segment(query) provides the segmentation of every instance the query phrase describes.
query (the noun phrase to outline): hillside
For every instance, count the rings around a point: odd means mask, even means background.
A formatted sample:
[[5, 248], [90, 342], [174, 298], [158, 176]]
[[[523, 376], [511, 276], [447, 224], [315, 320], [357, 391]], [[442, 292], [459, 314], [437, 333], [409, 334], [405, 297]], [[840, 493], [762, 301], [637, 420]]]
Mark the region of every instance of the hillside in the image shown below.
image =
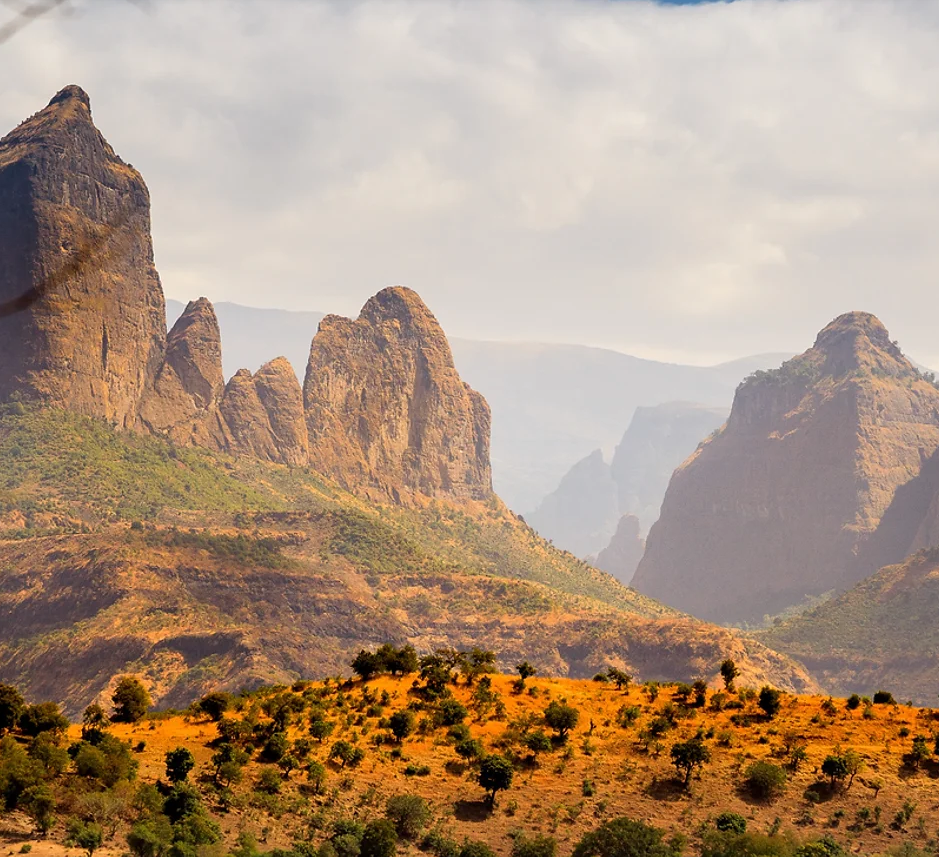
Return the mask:
[[[849, 707], [843, 699], [782, 696], [766, 715], [755, 690], [695, 693], [674, 685], [617, 687], [616, 683], [529, 677], [520, 692], [513, 677], [498, 675], [453, 678], [443, 659], [421, 676], [377, 677], [369, 681], [305, 683], [214, 699], [214, 708], [108, 725], [92, 710], [87, 730], [74, 726], [58, 741], [74, 747], [75, 762], [47, 768], [56, 814], [47, 837], [37, 836], [25, 811], [0, 816], [0, 841], [13, 853], [27, 844], [38, 857], [62, 856], [67, 824], [101, 825], [104, 855], [122, 854], [129, 839], [135, 857], [145, 857], [144, 847], [184, 848], [194, 840], [215, 853], [320, 855], [358, 852], [362, 831], [388, 815], [395, 822], [401, 851], [439, 856], [481, 854], [464, 843], [484, 843], [498, 855], [570, 854], [584, 835], [617, 818], [630, 817], [660, 829], [671, 850], [626, 852], [644, 855], [773, 855], [793, 857], [930, 853], [935, 841], [931, 813], [939, 798], [931, 738], [912, 756], [915, 737], [929, 734], [936, 722], [935, 712], [890, 705]], [[488, 755], [501, 758], [510, 773], [491, 806], [477, 779]], [[687, 742], [703, 751], [685, 786], [672, 760], [672, 749]], [[166, 755], [181, 746], [191, 753], [191, 772], [182, 753], [182, 785], [170, 788]], [[0, 743], [0, 776], [10, 769], [27, 744], [24, 736]], [[841, 762], [832, 780], [819, 772], [830, 756]], [[747, 827], [747, 835], [715, 831], [722, 812], [725, 826]], [[519, 851], [525, 841], [541, 842], [542, 851]], [[799, 842], [825, 842], [814, 850], [798, 850]], [[136, 783], [125, 781], [130, 764], [137, 767]], [[50, 733], [42, 758], [53, 761]], [[779, 783], [762, 798], [758, 784]], [[926, 851], [894, 850], [904, 843]]]
[[130, 670], [146, 673], [164, 704], [185, 704], [209, 686], [237, 688], [333, 673], [362, 645], [389, 640], [412, 643], [422, 652], [439, 645], [486, 645], [499, 650], [507, 667], [526, 657], [547, 673], [587, 676], [610, 662], [649, 678], [693, 678], [707, 673], [729, 652], [754, 678], [797, 690], [815, 686], [800, 667], [754, 643], [668, 610], [546, 543], [494, 499], [458, 508], [432, 501], [410, 508], [370, 503], [345, 492], [311, 471], [173, 446], [164, 440], [116, 431], [87, 417], [13, 404], [5, 407], [0, 422], [0, 475], [3, 537], [0, 547], [0, 679], [21, 684], [32, 696], [55, 696], [74, 713], [105, 690], [114, 675]]
[[837, 693], [871, 693], [881, 687], [890, 687], [899, 697], [927, 704], [934, 700], [939, 682], [939, 639], [935, 619], [939, 612], [939, 549], [921, 550], [902, 563], [884, 568], [833, 600], [758, 635], [767, 644], [800, 659], [825, 686]]
[[939, 447], [939, 390], [933, 380], [919, 371], [902, 353], [879, 320], [866, 312], [851, 312], [836, 318], [819, 333], [812, 348], [773, 371], [755, 373], [738, 387], [730, 417], [721, 431], [704, 443], [672, 476], [659, 519], [652, 529], [632, 585], [649, 596], [708, 620], [732, 623], [756, 623], [833, 590], [843, 590], [865, 577], [856, 560], [900, 488], [918, 475], [929, 456]]

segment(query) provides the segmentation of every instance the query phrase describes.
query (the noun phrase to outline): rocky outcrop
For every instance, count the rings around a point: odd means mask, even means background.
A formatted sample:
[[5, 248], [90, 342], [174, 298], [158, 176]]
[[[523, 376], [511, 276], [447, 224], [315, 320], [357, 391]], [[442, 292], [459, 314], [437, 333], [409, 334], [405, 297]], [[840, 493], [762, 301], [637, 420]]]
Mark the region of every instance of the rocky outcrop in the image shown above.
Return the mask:
[[274, 444], [278, 452], [279, 460], [286, 464], [297, 466], [304, 465], [309, 461], [309, 446], [303, 402], [302, 390], [292, 365], [285, 357], [279, 357], [262, 366], [253, 379], [258, 398], [266, 414]]
[[855, 561], [900, 487], [917, 476], [925, 460], [939, 447], [939, 392], [900, 352], [879, 320], [870, 314], [855, 312], [840, 316], [820, 333], [813, 348], [772, 371], [755, 373], [739, 386], [727, 425], [675, 472], [632, 585], [640, 591], [704, 618], [725, 621], [755, 621], [823, 593], [846, 588], [863, 576]]
[[446, 337], [437, 321], [413, 290], [392, 286], [369, 300], [356, 320], [326, 315], [312, 343], [303, 391], [309, 437], [311, 465], [349, 489], [400, 502], [409, 502], [415, 494], [452, 499], [484, 499], [492, 496], [489, 454], [490, 412], [484, 399], [459, 379]]
[[617, 487], [620, 512], [625, 515], [635, 515], [639, 520], [642, 532], [647, 533], [659, 516], [662, 502], [672, 473], [696, 449], [697, 445], [722, 426], [728, 415], [727, 409], [686, 402], [671, 402], [651, 407], [637, 407], [632, 419], [615, 452], [611, 465], [611, 476]]
[[120, 427], [135, 426], [141, 398], [162, 362], [165, 333], [164, 299], [153, 261], [148, 190], [140, 174], [116, 155], [92, 122], [89, 96], [75, 85], [60, 91], [47, 106], [0, 140], [0, 307], [0, 399], [16, 394], [105, 419]]
[[217, 421], [217, 405], [226, 386], [222, 372], [220, 331], [212, 304], [205, 297], [190, 303], [174, 325], [167, 339], [165, 360], [157, 372], [152, 385], [141, 406], [140, 417], [143, 426], [154, 433], [166, 436], [178, 443], [214, 446], [212, 438], [218, 433], [212, 430]]
[[535, 511], [525, 515], [525, 519], [536, 531], [559, 547], [583, 558], [603, 550], [609, 543], [615, 532], [619, 516], [616, 486], [611, 477], [610, 466], [604, 461], [602, 453], [599, 449], [574, 465], [564, 477], [556, 490], [546, 497]]
[[597, 568], [610, 574], [625, 585], [629, 585], [642, 558], [646, 541], [641, 537], [640, 520], [634, 515], [623, 515], [612, 538], [606, 548], [600, 552], [593, 564]]

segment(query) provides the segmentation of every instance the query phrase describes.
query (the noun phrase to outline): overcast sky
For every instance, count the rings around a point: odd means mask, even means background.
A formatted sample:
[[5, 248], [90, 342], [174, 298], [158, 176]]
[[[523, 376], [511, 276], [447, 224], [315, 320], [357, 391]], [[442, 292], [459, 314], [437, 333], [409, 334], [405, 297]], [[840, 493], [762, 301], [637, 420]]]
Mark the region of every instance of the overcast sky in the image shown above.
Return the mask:
[[706, 363], [757, 352], [803, 350], [826, 321], [845, 310], [877, 312], [909, 354], [939, 367], [939, 2], [930, 0], [738, 0], [732, 3], [661, 5], [643, 0], [162, 0], [71, 0], [72, 13], [51, 13], [0, 47], [0, 125], [8, 129], [39, 108], [62, 86], [75, 82], [90, 92], [95, 120], [118, 153], [141, 170], [151, 190], [157, 264], [168, 296], [354, 314], [368, 296], [387, 284], [407, 284], [420, 292], [451, 335], [588, 343], [655, 358]]

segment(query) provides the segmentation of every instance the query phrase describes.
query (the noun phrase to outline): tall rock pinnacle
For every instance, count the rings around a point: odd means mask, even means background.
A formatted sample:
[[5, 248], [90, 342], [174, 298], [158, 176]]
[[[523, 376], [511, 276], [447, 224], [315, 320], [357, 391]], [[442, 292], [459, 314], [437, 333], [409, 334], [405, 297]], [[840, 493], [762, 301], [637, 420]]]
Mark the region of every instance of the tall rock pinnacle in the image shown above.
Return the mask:
[[738, 387], [731, 415], [723, 430], [705, 443], [672, 475], [659, 520], [653, 527], [632, 585], [646, 594], [701, 617], [721, 621], [757, 621], [820, 594], [848, 586], [864, 575], [855, 560], [901, 486], [916, 477], [925, 461], [939, 446], [939, 390], [902, 355], [879, 320], [870, 314], [854, 312], [836, 318], [818, 336], [814, 347], [772, 371], [755, 373]]
[[304, 402], [309, 432], [311, 465], [349, 488], [408, 503], [411, 494], [458, 499], [486, 499], [492, 494], [489, 454], [490, 411], [483, 397], [461, 381], [454, 365], [448, 342], [437, 321], [415, 292], [402, 286], [384, 289], [366, 303], [356, 321], [332, 315], [323, 319], [312, 343], [304, 387]]
[[164, 299], [153, 260], [150, 232], [149, 194], [141, 175], [116, 155], [92, 122], [89, 96], [75, 85], [60, 91], [47, 106], [0, 140], [0, 304], [17, 310], [0, 317], [0, 399], [15, 394], [104, 418], [121, 427], [135, 426], [139, 402], [162, 360], [165, 334]]

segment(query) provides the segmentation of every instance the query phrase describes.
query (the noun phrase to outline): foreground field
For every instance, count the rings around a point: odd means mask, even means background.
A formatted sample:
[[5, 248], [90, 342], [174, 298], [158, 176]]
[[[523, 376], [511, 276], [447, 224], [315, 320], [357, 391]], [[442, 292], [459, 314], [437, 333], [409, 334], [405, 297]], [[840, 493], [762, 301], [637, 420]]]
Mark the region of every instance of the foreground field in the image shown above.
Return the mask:
[[[934, 854], [939, 816], [939, 767], [932, 757], [937, 716], [930, 710], [861, 701], [853, 711], [844, 700], [783, 695], [772, 718], [766, 713], [757, 694], [707, 691], [701, 706], [690, 688], [671, 685], [618, 688], [615, 682], [529, 678], [520, 691], [514, 677], [495, 675], [448, 684], [436, 699], [428, 698], [426, 682], [384, 675], [367, 682], [302, 683], [234, 699], [220, 726], [203, 714], [153, 716], [132, 724], [113, 724], [108, 731], [134, 748], [138, 783], [166, 781], [166, 753], [180, 746], [189, 749], [196, 764], [189, 777], [220, 827], [221, 841], [202, 845], [195, 853], [222, 854], [311, 847], [335, 838], [337, 824], [383, 818], [389, 797], [412, 794], [426, 800], [431, 813], [411, 839], [400, 839], [398, 849], [422, 847], [441, 854], [441, 842], [482, 841], [498, 854], [510, 854], [518, 834], [551, 836], [561, 855], [569, 854], [584, 834], [617, 817], [629, 816], [685, 838], [684, 854], [785, 854], [779, 850], [707, 851], [718, 815], [731, 811], [746, 819], [748, 831], [807, 841], [829, 836], [847, 851], [867, 855], [890, 853], [900, 845]], [[11, 812], [0, 821], [1, 853], [17, 853], [27, 846], [39, 857], [64, 853], [62, 821], [45, 838], [32, 833], [27, 815]], [[101, 853], [124, 853], [136, 805], [129, 789], [110, 804]], [[490, 805], [478, 780], [479, 756], [507, 756], [515, 767], [511, 785]], [[102, 787], [68, 772], [59, 782], [60, 809], [88, 813], [88, 793]], [[250, 760], [217, 778], [220, 727], [233, 742], [255, 747]], [[707, 751], [685, 786], [673, 762], [672, 748], [697, 738]], [[747, 780], [761, 760], [786, 773], [778, 792], [762, 797]], [[576, 724], [563, 736], [564, 718], [543, 716], [553, 702], [560, 711], [576, 710]], [[833, 776], [829, 756], [848, 763]], [[82, 729], [72, 726], [68, 741], [80, 740]]]

